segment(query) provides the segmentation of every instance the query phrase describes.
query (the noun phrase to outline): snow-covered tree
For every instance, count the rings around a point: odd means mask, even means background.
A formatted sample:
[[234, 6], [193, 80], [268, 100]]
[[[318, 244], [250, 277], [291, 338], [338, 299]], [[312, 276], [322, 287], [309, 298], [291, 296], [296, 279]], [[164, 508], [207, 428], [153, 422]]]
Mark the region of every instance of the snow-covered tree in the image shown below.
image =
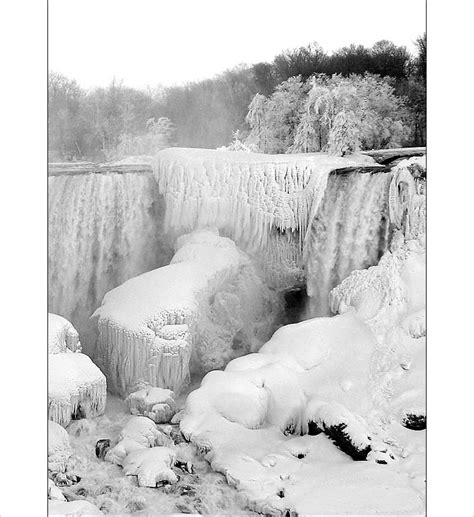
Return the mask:
[[305, 82], [299, 77], [291, 78], [280, 85], [269, 99], [262, 96], [253, 99], [247, 120], [251, 127], [249, 142], [255, 143], [262, 152], [309, 152], [326, 151], [342, 155], [362, 149], [382, 148], [402, 146], [410, 135], [410, 126], [409, 113], [402, 99], [396, 96], [393, 88], [388, 80], [370, 74], [345, 77], [336, 74], [331, 77], [319, 74]]

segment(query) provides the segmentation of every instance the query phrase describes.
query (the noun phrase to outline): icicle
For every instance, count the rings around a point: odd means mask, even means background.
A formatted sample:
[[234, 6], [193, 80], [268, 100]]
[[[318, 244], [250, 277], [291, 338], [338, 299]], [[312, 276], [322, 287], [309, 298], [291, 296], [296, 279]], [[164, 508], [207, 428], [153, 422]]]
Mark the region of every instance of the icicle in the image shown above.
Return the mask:
[[[210, 225], [215, 226], [247, 252], [266, 256], [265, 263], [272, 262], [269, 270], [301, 268], [303, 249], [311, 222], [317, 212], [323, 198], [329, 173], [336, 168], [374, 164], [368, 157], [337, 158], [322, 154], [284, 155], [269, 155], [197, 149], [174, 149], [159, 151], [154, 166], [154, 173], [166, 202], [166, 227], [183, 232]], [[276, 241], [281, 251], [286, 244], [289, 250], [275, 254]], [[278, 233], [292, 234], [292, 239], [280, 239]], [[287, 263], [289, 256], [294, 256], [292, 266]], [[288, 282], [288, 273], [283, 273], [282, 280]]]

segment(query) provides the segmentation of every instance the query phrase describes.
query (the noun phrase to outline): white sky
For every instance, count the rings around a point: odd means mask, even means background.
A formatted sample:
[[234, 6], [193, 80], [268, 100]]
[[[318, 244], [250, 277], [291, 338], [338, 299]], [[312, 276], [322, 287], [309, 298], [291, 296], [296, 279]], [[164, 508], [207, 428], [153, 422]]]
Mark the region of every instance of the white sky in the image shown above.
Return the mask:
[[170, 85], [211, 77], [238, 64], [270, 61], [284, 49], [293, 48], [316, 41], [328, 52], [353, 43], [369, 46], [381, 39], [388, 39], [399, 45], [404, 45], [413, 53], [415, 39], [425, 31], [425, 0], [220, 0], [49, 0], [49, 68], [77, 80], [83, 87], [106, 86], [113, 78], [122, 79], [126, 85], [139, 88], [161, 84]]

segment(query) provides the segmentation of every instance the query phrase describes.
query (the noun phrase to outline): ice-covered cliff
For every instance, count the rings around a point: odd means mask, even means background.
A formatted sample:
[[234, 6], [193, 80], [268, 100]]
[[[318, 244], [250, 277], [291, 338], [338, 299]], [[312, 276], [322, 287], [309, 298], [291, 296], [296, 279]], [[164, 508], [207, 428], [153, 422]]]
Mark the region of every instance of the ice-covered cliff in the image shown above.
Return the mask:
[[[158, 153], [154, 165], [154, 173], [166, 202], [165, 227], [177, 233], [207, 226], [214, 226], [258, 260], [268, 282], [280, 289], [288, 289], [307, 280], [310, 294], [317, 303], [324, 304], [323, 313], [327, 311], [329, 290], [354, 269], [375, 264], [381, 253], [379, 249], [384, 243], [377, 233], [387, 233], [384, 224], [386, 197], [389, 178], [384, 174], [375, 173], [385, 170], [367, 156], [335, 157], [323, 153], [288, 155], [273, 155], [197, 149], [166, 149]], [[343, 245], [349, 248], [343, 264], [339, 259]], [[344, 172], [343, 176], [329, 174], [335, 171]], [[327, 238], [328, 244], [321, 248]]]

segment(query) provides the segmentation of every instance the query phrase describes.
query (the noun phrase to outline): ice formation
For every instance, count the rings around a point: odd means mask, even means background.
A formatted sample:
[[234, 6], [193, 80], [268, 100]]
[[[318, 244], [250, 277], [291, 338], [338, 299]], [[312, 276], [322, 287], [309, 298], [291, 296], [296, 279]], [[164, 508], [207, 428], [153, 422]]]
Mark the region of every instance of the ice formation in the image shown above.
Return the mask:
[[154, 387], [149, 387], [135, 392], [129, 395], [125, 401], [129, 407], [132, 415], [142, 415], [148, 417], [156, 423], [165, 423], [169, 422], [176, 412], [176, 404], [174, 398], [174, 394], [171, 390]]
[[179, 391], [187, 381], [190, 367], [203, 371], [221, 367], [237, 354], [236, 350], [243, 342], [249, 347], [260, 347], [271, 332], [277, 307], [275, 296], [259, 278], [249, 257], [239, 250], [231, 240], [219, 236], [216, 231], [202, 230], [180, 237], [177, 242], [177, 251], [169, 265], [133, 278], [106, 294], [101, 307], [93, 315], [98, 318], [100, 337], [98, 347], [99, 357], [112, 389], [125, 396], [144, 384]]
[[84, 351], [93, 358], [96, 335], [96, 327], [89, 322], [89, 317], [99, 305], [105, 293], [132, 277], [168, 263], [172, 255], [172, 247], [162, 230], [164, 204], [151, 173], [94, 173], [90, 174], [53, 176], [49, 178], [48, 189], [49, 206], [48, 229], [49, 242], [48, 267], [49, 311], [55, 313], [60, 313], [73, 323], [81, 335]]
[[70, 322], [58, 315], [48, 314], [48, 347], [49, 351], [48, 366], [48, 413], [49, 419], [63, 426], [68, 425], [72, 418], [83, 417], [88, 418], [102, 413], [105, 407], [106, 393], [106, 378], [88, 356], [81, 353], [81, 347], [77, 332]]
[[166, 201], [165, 227], [180, 233], [213, 225], [249, 253], [262, 256], [262, 263], [268, 270], [268, 277], [283, 285], [296, 275], [301, 267], [303, 244], [309, 224], [317, 213], [325, 192], [329, 173], [334, 170], [346, 168], [377, 167], [374, 161], [365, 155], [339, 158], [322, 153], [287, 155], [272, 155], [199, 149], [165, 149], [157, 154], [154, 171], [160, 190]]
[[55, 353], [63, 353], [69, 350], [73, 352], [81, 352], [82, 348], [79, 340], [79, 336], [76, 330], [68, 320], [56, 314], [48, 313], [48, 350], [50, 354]]
[[259, 352], [232, 360], [224, 370], [207, 373], [197, 390], [188, 396], [180, 427], [185, 436], [196, 444], [214, 469], [225, 474], [228, 482], [245, 495], [252, 510], [274, 515], [314, 513], [315, 508], [322, 514], [422, 514], [424, 493], [423, 440], [405, 433], [423, 430], [425, 423], [424, 382], [425, 329], [424, 318], [425, 253], [424, 242], [424, 202], [422, 182], [417, 183], [402, 162], [380, 191], [391, 193], [388, 210], [397, 231], [391, 240], [390, 251], [386, 251], [377, 266], [351, 273], [330, 295], [331, 307], [338, 315], [328, 318], [315, 318], [281, 328]]
[[51, 474], [62, 473], [66, 471], [69, 460], [72, 454], [72, 451], [68, 433], [64, 428], [55, 422], [50, 420], [48, 423], [48, 470]]

